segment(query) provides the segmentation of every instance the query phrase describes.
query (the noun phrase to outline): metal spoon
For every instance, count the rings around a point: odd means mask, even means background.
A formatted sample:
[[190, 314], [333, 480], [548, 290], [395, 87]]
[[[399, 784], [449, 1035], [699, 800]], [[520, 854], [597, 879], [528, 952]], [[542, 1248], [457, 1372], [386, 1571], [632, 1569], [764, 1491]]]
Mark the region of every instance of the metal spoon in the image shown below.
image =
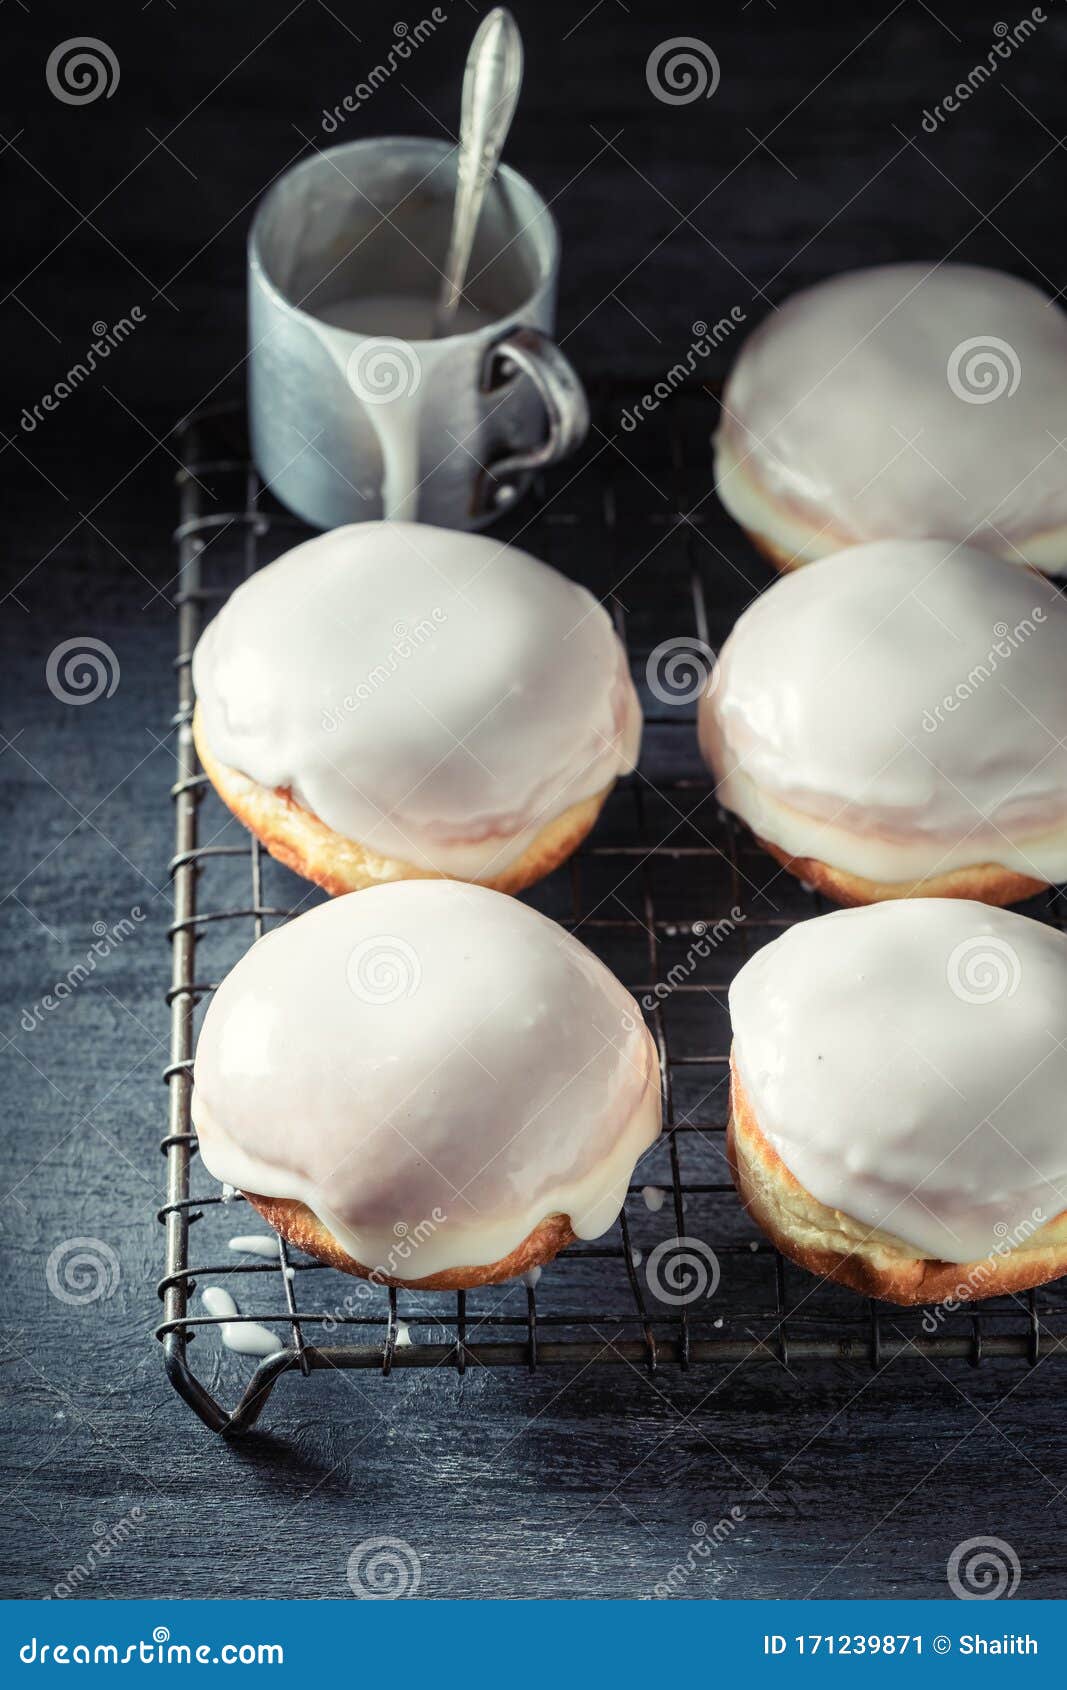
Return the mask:
[[487, 15], [476, 32], [467, 59], [463, 83], [457, 181], [450, 241], [435, 317], [435, 338], [450, 334], [465, 281], [485, 195], [495, 173], [516, 107], [523, 75], [523, 46], [518, 26], [507, 7], [496, 7]]

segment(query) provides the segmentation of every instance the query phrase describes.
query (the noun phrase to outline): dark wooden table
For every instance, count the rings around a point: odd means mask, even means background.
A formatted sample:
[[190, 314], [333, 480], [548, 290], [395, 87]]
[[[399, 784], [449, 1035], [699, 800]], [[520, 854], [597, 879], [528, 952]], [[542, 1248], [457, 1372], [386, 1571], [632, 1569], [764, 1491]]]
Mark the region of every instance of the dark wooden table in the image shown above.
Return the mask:
[[[654, 1381], [633, 1368], [339, 1376], [281, 1382], [262, 1433], [233, 1446], [211, 1437], [168, 1387], [156, 1341], [164, 1102], [173, 632], [170, 611], [173, 423], [207, 396], [239, 393], [244, 340], [242, 240], [256, 196], [308, 143], [379, 131], [443, 132], [453, 124], [462, 60], [477, 9], [460, 4], [339, 135], [322, 135], [321, 119], [395, 42], [393, 9], [274, 0], [238, 9], [185, 0], [97, 21], [121, 67], [112, 97], [70, 106], [48, 93], [44, 64], [74, 26], [67, 7], [5, 8], [7, 241], [3, 349], [9, 380], [4, 452], [4, 956], [5, 1114], [0, 1239], [3, 1249], [4, 1594], [60, 1594], [104, 1527], [123, 1538], [76, 1586], [81, 1596], [345, 1596], [348, 1553], [369, 1537], [403, 1538], [419, 1553], [424, 1596], [650, 1596], [693, 1543], [693, 1522], [735, 1521], [680, 1596], [942, 1596], [948, 1555], [963, 1540], [994, 1535], [1017, 1549], [1026, 1596], [1061, 1595], [1062, 1363], [890, 1367], [665, 1371]], [[1064, 282], [1062, 110], [1067, 22], [1055, 9], [933, 134], [922, 118], [991, 51], [1002, 10], [938, 4], [685, 7], [519, 3], [528, 49], [527, 91], [508, 155], [553, 198], [566, 243], [560, 315], [570, 353], [585, 372], [663, 372], [689, 344], [694, 320], [714, 321], [739, 304], [752, 320], [799, 285], [856, 263], [952, 255], [1011, 269], [1057, 292]], [[47, 658], [64, 639], [87, 635], [108, 642], [121, 662], [117, 689], [84, 709], [59, 703], [46, 686]], [[702, 36], [722, 67], [714, 98], [671, 107], [651, 97], [645, 61], [660, 41]], [[82, 1306], [56, 1299], [45, 1270], [57, 1245], [80, 1236], [107, 1241], [120, 1266], [114, 1295]], [[32, 430], [19, 422], [83, 355], [96, 332], [138, 306], [145, 322]], [[34, 1008], [135, 905], [145, 918], [56, 1009]]]

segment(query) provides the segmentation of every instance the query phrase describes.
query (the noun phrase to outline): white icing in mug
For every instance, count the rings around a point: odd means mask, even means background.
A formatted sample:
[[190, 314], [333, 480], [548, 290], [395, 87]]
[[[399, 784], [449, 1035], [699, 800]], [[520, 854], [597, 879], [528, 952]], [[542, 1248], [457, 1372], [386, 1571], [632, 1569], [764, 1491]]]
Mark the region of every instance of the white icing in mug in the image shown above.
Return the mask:
[[[435, 297], [439, 275], [432, 256], [446, 249], [455, 180], [455, 149], [444, 141], [384, 138], [346, 144], [305, 160], [276, 181], [260, 204], [249, 239], [249, 408], [253, 457], [271, 491], [306, 521], [325, 529], [393, 514], [460, 530], [481, 528], [513, 502], [534, 469], [566, 456], [580, 443], [588, 426], [588, 409], [578, 377], [552, 340], [560, 238], [552, 215], [532, 186], [502, 165], [483, 208], [465, 296], [478, 320], [438, 341], [424, 336], [420, 304]], [[387, 309], [353, 313], [353, 301], [381, 304]]]

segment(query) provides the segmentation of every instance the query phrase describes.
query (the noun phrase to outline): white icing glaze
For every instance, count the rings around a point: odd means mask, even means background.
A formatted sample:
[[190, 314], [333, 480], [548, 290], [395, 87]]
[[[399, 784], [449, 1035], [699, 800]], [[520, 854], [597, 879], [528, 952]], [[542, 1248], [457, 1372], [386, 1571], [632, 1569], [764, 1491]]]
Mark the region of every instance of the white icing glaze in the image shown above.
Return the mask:
[[364, 1267], [415, 1280], [452, 1268], [490, 1263], [506, 1256], [549, 1214], [569, 1213], [576, 1235], [589, 1239], [609, 1229], [619, 1213], [636, 1160], [660, 1132], [658, 1067], [654, 1046], [630, 994], [583, 946], [547, 918], [505, 895], [451, 881], [411, 881], [350, 894], [316, 908], [258, 941], [223, 982], [209, 1006], [196, 1052], [192, 1113], [208, 1170], [254, 1194], [304, 1201]]
[[1067, 450], [1059, 443], [1067, 440], [1067, 316], [1037, 288], [1003, 273], [965, 265], [899, 264], [843, 274], [794, 296], [746, 340], [726, 387], [717, 450], [717, 484], [723, 502], [737, 519], [803, 559], [820, 556], [854, 542], [890, 536], [968, 539], [1001, 556], [1058, 571], [1067, 569]]
[[476, 330], [488, 320], [483, 313], [464, 299], [459, 302], [450, 334], [441, 341], [434, 338], [435, 301], [419, 294], [377, 294], [352, 296], [315, 309], [315, 315], [319, 320], [360, 337], [379, 337], [394, 338], [418, 345], [421, 356], [423, 343], [437, 347], [447, 345], [448, 340]]
[[[377, 435], [382, 461], [382, 515], [389, 520], [416, 520], [418, 512], [421, 416], [424, 395], [431, 389], [436, 369], [453, 353], [455, 336], [473, 331], [485, 320], [480, 311], [461, 301], [451, 336], [433, 339], [435, 303], [420, 296], [393, 295], [357, 296], [317, 309], [316, 318], [343, 332], [321, 337], [350, 381], [351, 360], [368, 339], [380, 343], [368, 354], [367, 372], [356, 386], [356, 399], [369, 392], [370, 403], [364, 397], [365, 411]], [[375, 356], [393, 382], [380, 397], [375, 392], [372, 371]], [[446, 438], [437, 444], [446, 454], [455, 444]]]
[[744, 612], [724, 646], [708, 693], [699, 704], [701, 750], [718, 779], [718, 800], [741, 816], [758, 836], [799, 857], [810, 857], [875, 880], [903, 881], [989, 861], [1051, 883], [1067, 877], [1067, 604], [1049, 582], [978, 551], [937, 541], [885, 541], [851, 549], [781, 578]]
[[201, 1296], [207, 1314], [222, 1321], [220, 1332], [223, 1343], [232, 1351], [245, 1355], [265, 1357], [284, 1347], [278, 1335], [258, 1322], [239, 1320], [240, 1311], [232, 1296], [223, 1287], [204, 1287]]
[[486, 539], [409, 523], [366, 523], [335, 530], [296, 548], [240, 586], [203, 634], [194, 654], [193, 675], [208, 744], [222, 762], [268, 787], [290, 788], [297, 800], [339, 834], [418, 867], [469, 878], [499, 875], [562, 811], [604, 789], [635, 764], [642, 720], [624, 651], [605, 612], [587, 591], [521, 551]]
[[236, 1253], [257, 1255], [275, 1262], [279, 1259], [278, 1237], [274, 1234], [237, 1235], [228, 1240], [228, 1248]]
[[760, 1128], [789, 1170], [818, 1201], [872, 1228], [881, 1228], [933, 1259], [962, 1262], [1027, 1244], [1034, 1231], [1067, 1209], [1067, 1047], [1062, 1038], [1067, 999], [1067, 938], [1056, 930], [1017, 914], [962, 900], [897, 900], [835, 913], [799, 924], [752, 957], [729, 991], [736, 1066]]
[[409, 1326], [401, 1321], [397, 1322], [395, 1337], [395, 1347], [399, 1348], [404, 1347], [411, 1347], [413, 1343]]
[[652, 1186], [644, 1186], [641, 1191], [646, 1207], [650, 1212], [657, 1213], [663, 1208], [667, 1196], [663, 1189]]

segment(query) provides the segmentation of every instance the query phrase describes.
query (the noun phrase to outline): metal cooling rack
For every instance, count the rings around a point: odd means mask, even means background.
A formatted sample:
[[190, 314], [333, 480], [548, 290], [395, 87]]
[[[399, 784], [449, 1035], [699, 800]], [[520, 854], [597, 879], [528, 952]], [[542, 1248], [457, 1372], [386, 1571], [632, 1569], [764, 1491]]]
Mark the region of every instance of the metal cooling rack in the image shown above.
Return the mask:
[[[829, 907], [786, 875], [716, 807], [696, 747], [694, 709], [660, 703], [645, 686], [647, 654], [665, 640], [695, 638], [716, 650], [741, 609], [772, 578], [718, 506], [711, 489], [709, 441], [716, 403], [705, 389], [682, 390], [632, 429], [620, 419], [641, 388], [617, 382], [597, 395], [588, 460], [557, 474], [495, 529], [580, 580], [611, 606], [630, 653], [647, 721], [640, 773], [618, 787], [593, 834], [573, 859], [526, 897], [582, 937], [645, 1003], [662, 1066], [666, 1131], [637, 1172], [620, 1221], [605, 1239], [567, 1249], [537, 1282], [456, 1294], [397, 1291], [348, 1278], [277, 1243], [276, 1261], [235, 1256], [226, 1241], [254, 1211], [216, 1185], [199, 1162], [189, 1112], [193, 1052], [205, 1001], [252, 940], [323, 896], [269, 858], [224, 809], [201, 772], [191, 740], [191, 655], [204, 623], [239, 581], [309, 532], [263, 491], [249, 461], [241, 411], [235, 406], [200, 414], [180, 430], [177, 749], [171, 1008], [166, 1202], [158, 1214], [167, 1234], [161, 1338], [170, 1381], [211, 1429], [231, 1435], [250, 1429], [282, 1374], [354, 1369], [510, 1367], [530, 1369], [603, 1363], [651, 1369], [717, 1364], [727, 1372], [759, 1360], [794, 1372], [813, 1363], [882, 1364], [911, 1356], [976, 1364], [994, 1358], [1032, 1364], [1067, 1342], [1067, 1297], [1054, 1287], [932, 1315], [870, 1302], [795, 1270], [754, 1229], [735, 1198], [724, 1156], [729, 1034], [725, 992], [740, 963], [785, 926]], [[667, 1239], [695, 1239], [713, 1250], [721, 1274], [715, 1293], [690, 1302], [664, 1302], [646, 1274], [650, 1252]], [[285, 1346], [257, 1364], [222, 1347], [219, 1319], [206, 1315], [196, 1289], [216, 1282], [231, 1290], [242, 1316], [278, 1332]], [[1027, 905], [1027, 912], [1064, 927], [1067, 907], [1052, 893]], [[702, 931], [715, 937], [707, 956], [695, 961], [690, 946]]]

